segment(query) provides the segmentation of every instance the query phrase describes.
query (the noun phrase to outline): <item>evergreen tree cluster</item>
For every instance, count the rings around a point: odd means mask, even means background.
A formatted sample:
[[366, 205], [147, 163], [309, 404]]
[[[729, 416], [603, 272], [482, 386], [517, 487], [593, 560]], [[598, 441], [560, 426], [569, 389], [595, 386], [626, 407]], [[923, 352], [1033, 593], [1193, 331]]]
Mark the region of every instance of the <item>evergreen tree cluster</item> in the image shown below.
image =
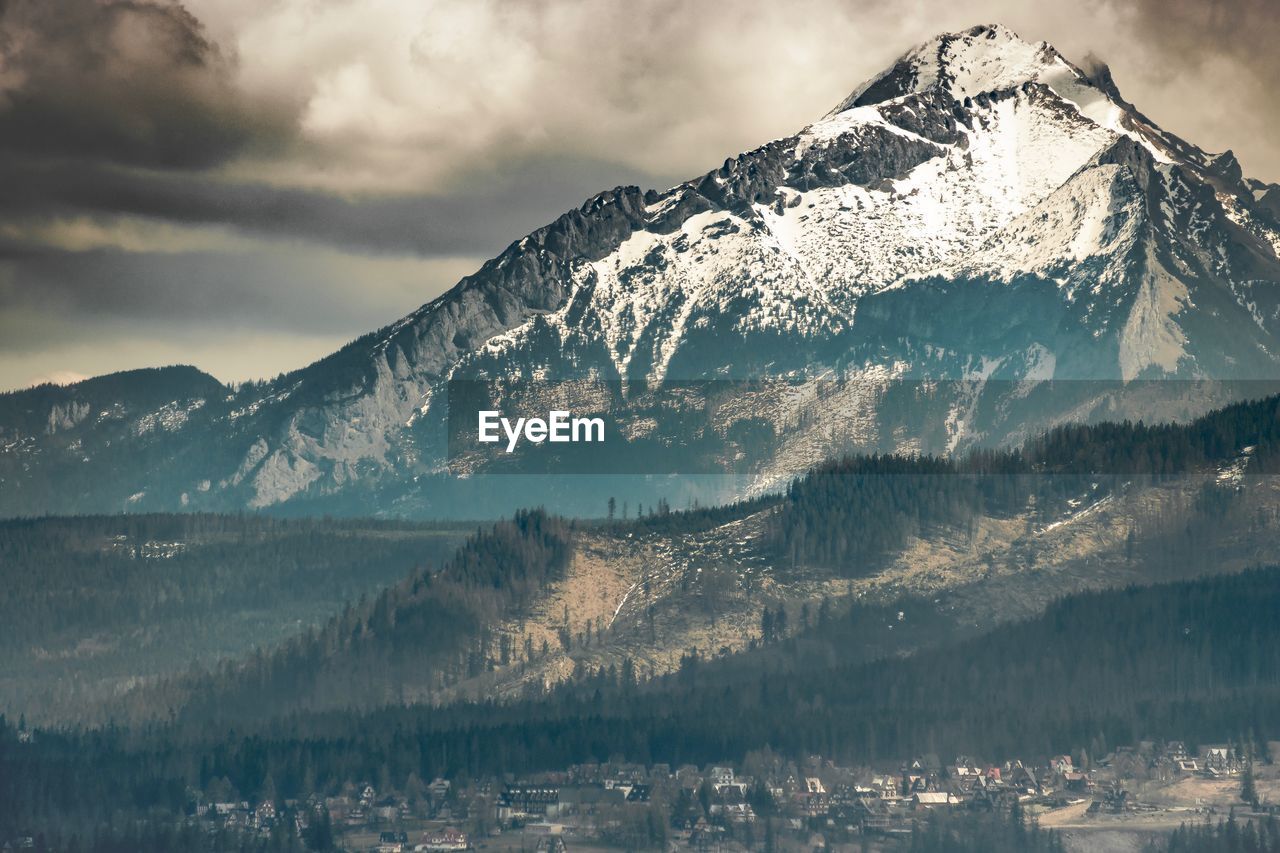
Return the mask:
[[572, 523], [531, 509], [474, 534], [441, 569], [423, 568], [371, 598], [352, 604], [319, 629], [310, 630], [270, 652], [261, 651], [242, 662], [224, 664], [213, 677], [198, 673], [128, 695], [124, 712], [129, 719], [146, 719], [157, 705], [174, 709], [184, 720], [199, 724], [213, 720], [252, 720], [288, 711], [378, 707], [385, 704], [430, 700], [433, 694], [463, 679], [475, 677], [503, 663], [524, 662], [546, 651], [540, 648], [514, 649], [495, 630], [505, 619], [526, 611], [538, 593], [563, 576], [571, 551]]
[[[843, 636], [845, 616], [821, 618], [808, 632], [757, 650], [772, 662], [760, 667], [697, 658], [682, 672], [641, 685], [622, 673], [601, 674], [522, 701], [392, 706], [373, 711], [341, 710], [293, 715], [239, 728], [173, 724], [133, 731], [109, 728], [80, 733], [37, 731], [29, 743], [21, 743], [12, 724], [0, 728], [0, 813], [25, 826], [101, 821], [116, 812], [182, 814], [193, 790], [224, 789], [247, 797], [269, 785], [283, 799], [336, 791], [351, 780], [380, 779], [400, 788], [412, 777], [461, 779], [562, 769], [575, 763], [621, 760], [703, 765], [743, 759], [749, 751], [767, 749], [795, 758], [819, 754], [847, 764], [873, 764], [926, 753], [1035, 759], [1082, 750], [1096, 756], [1142, 739], [1183, 740], [1190, 746], [1217, 741], [1266, 742], [1280, 730], [1280, 569], [1261, 569], [1231, 576], [1068, 597], [1039, 616], [948, 647], [869, 663], [834, 660], [815, 666], [800, 654], [812, 637]], [[798, 651], [792, 665], [785, 665], [788, 646]]]
[[89, 721], [88, 712], [113, 693], [124, 679], [151, 678], [246, 655], [256, 646], [274, 645], [340, 610], [344, 604], [395, 583], [413, 572], [437, 569], [466, 539], [466, 529], [455, 525], [368, 520], [285, 519], [245, 514], [141, 514], [0, 520], [0, 638], [0, 684], [7, 707], [36, 717]]
[[1273, 816], [1259, 820], [1238, 820], [1233, 815], [1226, 820], [1181, 826], [1167, 838], [1149, 843], [1144, 853], [1280, 853], [1280, 822]]
[[[770, 518], [770, 538], [779, 556], [790, 563], [823, 566], [846, 576], [867, 575], [909, 540], [948, 527], [961, 529], [980, 515], [1002, 516], [1029, 509], [1035, 517], [1048, 518], [1084, 498], [1095, 500], [1125, 484], [1140, 481], [1151, 483], [1224, 464], [1248, 450], [1250, 473], [1269, 473], [1280, 470], [1280, 396], [1225, 407], [1188, 424], [1107, 423], [1060, 426], [1014, 450], [978, 450], [958, 459], [885, 455], [844, 457], [819, 466], [792, 482]], [[1206, 501], [1220, 500], [1217, 495], [1206, 494]]]
[[1019, 853], [1065, 853], [1066, 847], [1059, 833], [1040, 829], [1034, 822], [1028, 821], [1020, 805], [1016, 803], [1008, 815], [958, 814], [935, 813], [913, 826], [911, 837], [906, 847], [907, 853], [989, 853], [993, 851], [1015, 851]]

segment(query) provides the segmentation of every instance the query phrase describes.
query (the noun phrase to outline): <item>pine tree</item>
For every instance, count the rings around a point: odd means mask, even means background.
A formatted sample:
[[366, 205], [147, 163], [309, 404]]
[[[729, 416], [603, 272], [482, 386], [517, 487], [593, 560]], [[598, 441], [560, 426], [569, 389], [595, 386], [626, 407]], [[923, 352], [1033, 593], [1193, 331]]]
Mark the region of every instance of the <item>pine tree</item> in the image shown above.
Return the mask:
[[1252, 751], [1250, 749], [1242, 775], [1242, 779], [1240, 797], [1242, 801], [1256, 808], [1259, 801], [1253, 765]]

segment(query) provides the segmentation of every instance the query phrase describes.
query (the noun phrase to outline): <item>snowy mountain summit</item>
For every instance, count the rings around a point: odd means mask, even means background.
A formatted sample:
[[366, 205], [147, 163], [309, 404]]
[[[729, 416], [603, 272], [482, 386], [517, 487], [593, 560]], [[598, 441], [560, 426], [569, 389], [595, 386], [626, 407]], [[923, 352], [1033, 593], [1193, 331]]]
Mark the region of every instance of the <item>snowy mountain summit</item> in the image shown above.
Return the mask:
[[[1277, 279], [1275, 214], [1258, 203], [1264, 197], [1280, 202], [1274, 189], [1243, 181], [1231, 152], [1213, 157], [1159, 129], [1121, 98], [1104, 67], [1091, 76], [1044, 44], [1029, 44], [1004, 27], [986, 26], [937, 38], [913, 50], [802, 132], [728, 161], [717, 171], [635, 204], [634, 191], [618, 190], [595, 201], [618, 207], [633, 222], [626, 237], [599, 257], [584, 256], [569, 272], [566, 299], [557, 311], [513, 330], [489, 347], [518, 352], [549, 326], [578, 364], [602, 365], [629, 379], [804, 371], [837, 363], [884, 367], [899, 362], [920, 375], [966, 376], [997, 361], [1012, 375], [1134, 378], [1167, 374], [1271, 376], [1276, 299], [1261, 283]], [[1036, 334], [1013, 340], [1000, 329], [968, 329], [962, 347], [942, 327], [931, 341], [933, 322], [969, 316], [976, 300], [1011, 299], [1010, 285], [1032, 300], [1051, 300], [1057, 316], [1039, 316]], [[1207, 287], [1211, 310], [1248, 318], [1250, 328], [1215, 320], [1231, 337], [1200, 340], [1196, 304]], [[921, 284], [926, 302], [947, 312], [932, 318], [897, 313]]]
[[[1097, 414], [1102, 396], [1092, 390], [1035, 396], [1044, 380], [1268, 380], [1280, 374], [1280, 187], [1245, 179], [1232, 153], [1208, 154], [1158, 127], [1122, 98], [1106, 67], [1081, 69], [1045, 43], [1030, 43], [993, 24], [937, 37], [911, 50], [802, 131], [725, 161], [720, 168], [660, 193], [627, 186], [605, 192], [513, 244], [453, 289], [409, 316], [266, 388], [184, 409], [185, 421], [163, 437], [186, 462], [177, 478], [160, 461], [152, 471], [133, 470], [92, 486], [92, 507], [134, 496], [138, 506], [268, 506], [306, 500], [375, 512], [431, 504], [411, 484], [442, 471], [441, 421], [446, 382], [473, 376], [511, 382], [587, 377], [645, 385], [668, 379], [785, 377], [793, 382], [788, 392], [720, 402], [708, 430], [732, 435], [735, 417], [748, 417], [770, 436], [757, 451], [759, 484], [773, 483], [831, 452], [859, 448], [955, 451], [978, 441], [1011, 441], [1058, 419]], [[41, 436], [39, 461], [9, 449], [5, 482], [31, 485], [54, 474], [50, 459], [74, 443], [81, 457], [104, 432], [89, 418]], [[14, 448], [32, 437], [2, 409], [0, 432]], [[1216, 401], [1200, 391], [1185, 406], [1147, 411], [1189, 414]], [[904, 399], [894, 382], [958, 380], [941, 392], [916, 382]], [[121, 401], [123, 425], [154, 415]], [[51, 405], [78, 412], [75, 385]], [[848, 435], [832, 438], [836, 423], [850, 425]]]

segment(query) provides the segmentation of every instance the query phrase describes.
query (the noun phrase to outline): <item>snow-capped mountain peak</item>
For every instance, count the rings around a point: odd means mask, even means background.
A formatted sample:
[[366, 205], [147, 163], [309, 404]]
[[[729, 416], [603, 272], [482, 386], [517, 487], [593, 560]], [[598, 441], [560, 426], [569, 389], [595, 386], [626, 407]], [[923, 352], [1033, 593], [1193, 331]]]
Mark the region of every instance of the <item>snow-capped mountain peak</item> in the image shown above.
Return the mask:
[[979, 25], [964, 32], [941, 34], [903, 54], [891, 67], [862, 84], [833, 110], [832, 115], [854, 107], [882, 103], [912, 93], [918, 94], [934, 88], [945, 90], [956, 100], [1011, 88], [1065, 70], [1075, 72], [1048, 43], [1031, 44], [1001, 24]]
[[[935, 420], [947, 433], [934, 436], [911, 406], [882, 414], [882, 386], [896, 379], [1038, 382], [1047, 379], [1268, 378], [1280, 372], [1280, 187], [1245, 178], [1233, 154], [1210, 155], [1158, 127], [1122, 97], [1105, 65], [1075, 66], [1048, 44], [1027, 42], [1005, 27], [994, 25], [939, 36], [910, 51], [808, 128], [727, 159], [721, 167], [660, 193], [626, 186], [604, 192], [514, 243], [447, 293], [416, 312], [247, 398], [192, 409], [170, 440], [191, 471], [161, 490], [141, 475], [106, 502], [145, 492], [148, 507], [188, 501], [197, 506], [267, 505], [353, 493], [355, 481], [404, 485], [443, 467], [439, 414], [450, 378], [495, 378], [518, 390], [532, 379], [601, 378], [643, 385], [673, 379], [837, 376], [855, 381], [848, 395], [801, 394], [821, 411], [738, 401], [715, 411], [745, 411], [780, 443], [761, 453], [763, 477], [783, 478], [848, 447], [834, 442], [844, 423], [864, 425], [856, 439], [878, 449], [957, 450], [976, 440], [1003, 440], [972, 399], [955, 399]], [[1011, 395], [986, 412], [1022, 412], [1006, 426], [1027, 434], [1037, 422], [1070, 416], [1055, 397], [1032, 409]], [[0, 419], [0, 446], [35, 447], [38, 463], [61, 456]], [[54, 435], [83, 456], [93, 440], [77, 426]], [[36, 462], [13, 457], [10, 476], [35, 481]], [[187, 453], [184, 434], [205, 435], [217, 451]], [[73, 388], [58, 404], [87, 412]]]
[[904, 96], [938, 90], [960, 103], [1031, 85], [1042, 85], [1095, 124], [1141, 143], [1159, 161], [1167, 163], [1190, 156], [1203, 166], [1204, 153], [1161, 131], [1122, 99], [1105, 65], [1097, 64], [1091, 74], [1069, 61], [1047, 42], [1030, 43], [1002, 24], [986, 24], [958, 33], [944, 33], [908, 51], [892, 66], [861, 85], [826, 117], [830, 118], [853, 108], [889, 102]]

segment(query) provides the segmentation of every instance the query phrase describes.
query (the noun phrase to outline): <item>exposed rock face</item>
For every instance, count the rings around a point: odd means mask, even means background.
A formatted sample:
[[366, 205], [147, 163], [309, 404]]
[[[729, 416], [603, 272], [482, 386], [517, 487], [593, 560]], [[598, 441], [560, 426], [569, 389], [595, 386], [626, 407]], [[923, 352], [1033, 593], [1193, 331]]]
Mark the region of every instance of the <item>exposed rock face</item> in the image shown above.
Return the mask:
[[51, 436], [60, 430], [67, 430], [71, 429], [88, 417], [90, 408], [88, 403], [78, 400], [73, 400], [65, 404], [53, 404], [49, 410], [47, 433]]
[[[646, 383], [658, 380], [768, 376], [848, 381], [846, 392], [781, 402], [757, 400], [740, 408], [777, 436], [789, 431], [799, 437], [769, 443], [754, 483], [762, 488], [812, 462], [804, 447], [957, 451], [978, 442], [1012, 440], [1056, 419], [1095, 415], [1102, 394], [1033, 392], [1045, 380], [1270, 379], [1280, 354], [1280, 188], [1245, 179], [1231, 152], [1213, 156], [1161, 130], [1121, 97], [1105, 66], [1086, 74], [1046, 44], [1029, 44], [1001, 26], [943, 35], [915, 49], [803, 131], [727, 160], [721, 168], [659, 194], [627, 186], [601, 194], [509, 247], [439, 299], [315, 364], [263, 387], [170, 394], [143, 407], [126, 393], [117, 402], [121, 424], [147, 420], [148, 430], [110, 444], [74, 385], [57, 401], [16, 394], [0, 405], [2, 511], [140, 507], [324, 506], [353, 511], [421, 511], [420, 480], [442, 471], [442, 391], [448, 378], [600, 378]], [[928, 400], [886, 402], [899, 379], [961, 380]], [[1239, 392], [1217, 385], [1211, 394], [1176, 393], [1161, 413], [1186, 416]], [[74, 501], [60, 484], [74, 470]], [[39, 416], [37, 431], [18, 412]], [[165, 405], [183, 417], [156, 414]]]

